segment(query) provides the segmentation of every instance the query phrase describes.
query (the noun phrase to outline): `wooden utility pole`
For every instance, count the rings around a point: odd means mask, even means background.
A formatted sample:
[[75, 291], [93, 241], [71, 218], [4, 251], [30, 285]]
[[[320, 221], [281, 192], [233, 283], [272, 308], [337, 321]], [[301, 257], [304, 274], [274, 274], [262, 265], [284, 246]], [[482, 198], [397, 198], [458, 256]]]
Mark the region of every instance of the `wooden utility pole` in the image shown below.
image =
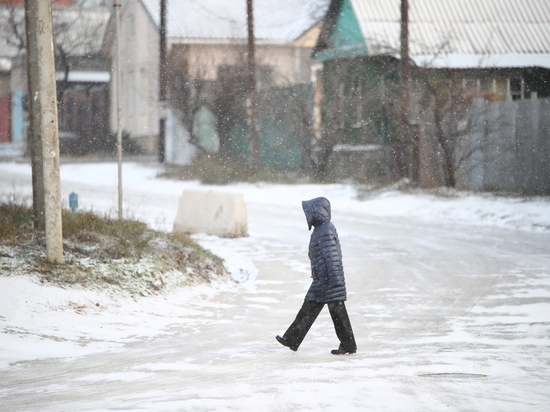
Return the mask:
[[401, 113], [402, 133], [401, 146], [399, 149], [398, 167], [402, 175], [406, 175], [408, 163], [407, 149], [410, 142], [409, 117], [410, 96], [409, 85], [409, 49], [408, 10], [409, 12], [408, 0], [401, 0], [401, 13], [400, 52], [401, 101]]
[[253, 0], [247, 0], [247, 18], [248, 40], [248, 51], [247, 55], [248, 65], [248, 74], [247, 89], [248, 93], [247, 104], [247, 120], [249, 131], [249, 162], [252, 167], [258, 166], [259, 162], [259, 139], [257, 123], [257, 101], [256, 78], [255, 52], [254, 31], [254, 23]]
[[158, 152], [158, 159], [161, 163], [165, 161], [166, 133], [167, 103], [167, 90], [166, 67], [166, 0], [160, 0], [160, 22], [159, 33], [160, 37], [159, 52], [159, 129]]
[[51, 263], [63, 263], [62, 214], [59, 162], [59, 147], [57, 106], [52, 15], [51, 1], [37, 0], [26, 0], [25, 5], [26, 33], [28, 54], [27, 58], [29, 82], [29, 96], [32, 125], [32, 141], [33, 151], [41, 148], [43, 180], [44, 211], [47, 260]]

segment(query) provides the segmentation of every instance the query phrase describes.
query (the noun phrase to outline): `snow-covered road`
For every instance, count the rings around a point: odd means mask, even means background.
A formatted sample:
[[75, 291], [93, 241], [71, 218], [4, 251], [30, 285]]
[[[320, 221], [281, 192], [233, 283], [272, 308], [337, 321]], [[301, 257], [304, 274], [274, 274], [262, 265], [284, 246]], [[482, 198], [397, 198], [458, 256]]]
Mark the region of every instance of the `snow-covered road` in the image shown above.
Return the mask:
[[[0, 278], [0, 409], [8, 411], [101, 411], [105, 410], [200, 411], [352, 411], [549, 411], [550, 401], [550, 204], [548, 199], [520, 200], [467, 195], [451, 198], [422, 194], [382, 194], [363, 201], [356, 200], [354, 188], [344, 185], [242, 185], [214, 188], [245, 194], [249, 215], [249, 237], [229, 240], [199, 234], [196, 239], [225, 258], [228, 266], [242, 282], [199, 286], [165, 296], [130, 302], [83, 291], [65, 290], [39, 285], [28, 279]], [[332, 200], [333, 220], [341, 236], [349, 297], [347, 304], [359, 347], [356, 355], [337, 357], [329, 353], [338, 343], [326, 308], [296, 354], [274, 341], [294, 318], [309, 284], [307, 249], [309, 234], [299, 201], [322, 195]], [[182, 188], [201, 188], [197, 183], [157, 180], [155, 166], [128, 165], [125, 169], [125, 208], [154, 227], [170, 230]], [[99, 210], [116, 210], [116, 166], [112, 164], [65, 165], [62, 170], [64, 197], [76, 190], [82, 206]], [[0, 193], [15, 189], [29, 194], [29, 170], [27, 165], [0, 164]], [[70, 310], [75, 301], [82, 310]], [[99, 307], [85, 302], [102, 302]]]

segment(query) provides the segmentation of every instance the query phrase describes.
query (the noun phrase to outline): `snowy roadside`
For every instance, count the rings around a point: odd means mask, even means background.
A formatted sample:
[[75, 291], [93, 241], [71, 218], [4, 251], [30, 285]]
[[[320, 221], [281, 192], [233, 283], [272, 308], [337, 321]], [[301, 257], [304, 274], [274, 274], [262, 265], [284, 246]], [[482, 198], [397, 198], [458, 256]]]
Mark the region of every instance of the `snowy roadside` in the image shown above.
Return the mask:
[[[184, 189], [209, 190], [242, 193], [247, 203], [270, 206], [299, 207], [302, 200], [322, 195], [330, 199], [335, 213], [356, 212], [378, 217], [408, 217], [434, 222], [454, 221], [473, 225], [505, 227], [513, 229], [542, 232], [550, 231], [550, 196], [519, 197], [494, 195], [487, 193], [461, 192], [450, 190], [430, 190], [402, 191], [389, 189], [363, 193], [351, 184], [299, 184], [295, 185], [260, 183], [255, 184], [239, 183], [220, 186], [203, 185], [195, 181], [177, 181], [157, 178], [162, 169], [158, 164], [126, 163], [123, 169], [124, 190], [139, 193], [138, 201], [127, 202], [126, 208], [132, 216], [143, 220], [155, 229], [170, 231], [175, 216], [178, 199]], [[71, 190], [80, 193], [80, 204], [85, 208], [114, 214], [116, 207], [117, 163], [62, 164], [61, 169], [63, 199], [67, 199]], [[30, 196], [31, 165], [21, 163], [0, 163], [0, 196], [15, 192], [21, 196]], [[89, 194], [79, 189], [82, 185], [111, 191], [98, 197], [94, 191]], [[177, 203], [173, 205], [154, 204], [156, 198], [170, 196]], [[28, 185], [24, 188], [20, 182], [27, 179]]]
[[[204, 299], [228, 288], [236, 289], [253, 285], [257, 270], [243, 249], [260, 240], [259, 234], [252, 229], [249, 238], [240, 240], [219, 239], [213, 236], [199, 235], [194, 237], [201, 245], [224, 259], [234, 281], [221, 281], [206, 285], [198, 285], [163, 295], [142, 298], [138, 300], [79, 288], [63, 288], [39, 283], [38, 278], [27, 276], [0, 276], [0, 370], [16, 362], [44, 358], [74, 358], [85, 354], [117, 349], [132, 341], [148, 339], [167, 329], [178, 319], [190, 316], [207, 316], [212, 302]], [[349, 212], [368, 218], [408, 217], [434, 224], [453, 222], [460, 224], [501, 227], [516, 230], [550, 233], [550, 197], [524, 198], [453, 192], [436, 193], [423, 191], [413, 192], [388, 191], [376, 193], [360, 201], [355, 186], [342, 184], [324, 185], [235, 184], [224, 186], [208, 186], [193, 182], [183, 182], [157, 179], [158, 165], [124, 164], [125, 193], [128, 197], [127, 207], [131, 209], [135, 218], [143, 220], [155, 229], [170, 230], [178, 199], [185, 188], [243, 193], [248, 205], [265, 209], [264, 218], [269, 219], [269, 207], [276, 207], [300, 212], [300, 200], [322, 195], [331, 199], [334, 219]], [[79, 193], [81, 204], [99, 212], [115, 211], [116, 163], [63, 165], [61, 169], [64, 199], [72, 191]], [[19, 195], [30, 196], [30, 166], [25, 164], [0, 163], [0, 194], [10, 194], [16, 187]]]
[[453, 222], [484, 226], [491, 226], [544, 233], [550, 231], [550, 197], [508, 197], [485, 194], [444, 190], [440, 192], [420, 191], [416, 193], [406, 193], [395, 191], [386, 192], [364, 201], [365, 207], [363, 211], [373, 215], [382, 217], [399, 216], [411, 216], [425, 221], [440, 222]]

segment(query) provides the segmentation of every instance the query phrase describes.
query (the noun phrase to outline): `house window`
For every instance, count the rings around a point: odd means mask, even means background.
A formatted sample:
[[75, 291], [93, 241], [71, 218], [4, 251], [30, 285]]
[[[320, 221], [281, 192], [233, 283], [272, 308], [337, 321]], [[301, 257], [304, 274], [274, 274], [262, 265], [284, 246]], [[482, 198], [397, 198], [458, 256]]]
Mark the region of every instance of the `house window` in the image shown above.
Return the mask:
[[142, 85], [140, 88], [139, 86], [136, 98], [136, 103], [137, 107], [136, 111], [139, 116], [143, 116], [147, 114], [147, 110], [148, 100], [147, 98], [148, 94], [148, 88], [146, 87], [147, 83], [147, 74], [146, 69], [142, 68], [139, 72], [139, 79], [138, 83]]
[[88, 128], [88, 101], [83, 97], [78, 103], [78, 109], [77, 107], [79, 125], [78, 126], [78, 134], [81, 136], [87, 136]]
[[513, 78], [509, 79], [509, 91], [508, 95], [509, 95], [511, 100], [521, 100], [523, 99], [524, 91], [524, 86], [523, 79], [521, 78]]
[[126, 30], [127, 38], [127, 43], [132, 44], [135, 38], [135, 19], [133, 14], [128, 15], [127, 24], [127, 32]]
[[339, 128], [344, 130], [345, 126], [345, 120], [344, 99], [344, 84], [340, 82], [338, 85], [338, 93], [337, 98], [338, 104], [337, 108], [338, 112], [339, 124]]
[[354, 128], [358, 128], [362, 127], [363, 96], [362, 91], [362, 84], [359, 79], [355, 79], [353, 86], [354, 101], [355, 109], [355, 121], [352, 127]]
[[76, 130], [76, 122], [75, 105], [75, 101], [74, 97], [71, 96], [68, 100], [67, 105], [67, 118], [66, 129], [69, 131], [75, 132]]
[[100, 91], [95, 91], [92, 95], [92, 125], [93, 129], [102, 133], [103, 131], [103, 119], [104, 119], [102, 111], [104, 103], [102, 96]]
[[261, 65], [257, 68], [256, 72], [258, 88], [262, 89], [267, 88], [273, 85], [275, 76], [275, 71], [273, 66], [265, 65]]
[[132, 119], [135, 115], [135, 73], [131, 70], [127, 75], [127, 90], [126, 88], [127, 103], [128, 117]]
[[474, 79], [464, 78], [462, 80], [462, 87], [463, 91], [472, 93], [473, 94], [478, 94], [481, 92], [479, 91], [480, 85], [478, 79]]
[[489, 86], [488, 93], [491, 94], [496, 101], [502, 101], [509, 96], [509, 79], [501, 78], [494, 78], [490, 80]]

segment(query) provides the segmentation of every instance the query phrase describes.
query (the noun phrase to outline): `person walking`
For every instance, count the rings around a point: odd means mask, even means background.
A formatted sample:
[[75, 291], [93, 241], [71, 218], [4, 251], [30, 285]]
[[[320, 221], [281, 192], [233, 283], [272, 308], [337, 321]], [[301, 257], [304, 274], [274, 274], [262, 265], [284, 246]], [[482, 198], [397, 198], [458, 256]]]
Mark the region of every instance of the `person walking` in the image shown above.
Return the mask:
[[323, 308], [327, 304], [340, 343], [338, 348], [330, 352], [335, 355], [351, 354], [356, 353], [357, 348], [352, 328], [345, 305], [347, 294], [342, 259], [341, 248], [336, 228], [331, 221], [331, 208], [329, 200], [323, 197], [319, 197], [314, 199], [301, 202], [305, 214], [309, 230], [314, 227], [310, 240], [308, 255], [311, 263], [312, 283], [305, 297], [304, 302], [295, 319], [283, 336], [275, 336], [278, 342], [296, 352], [314, 322]]

